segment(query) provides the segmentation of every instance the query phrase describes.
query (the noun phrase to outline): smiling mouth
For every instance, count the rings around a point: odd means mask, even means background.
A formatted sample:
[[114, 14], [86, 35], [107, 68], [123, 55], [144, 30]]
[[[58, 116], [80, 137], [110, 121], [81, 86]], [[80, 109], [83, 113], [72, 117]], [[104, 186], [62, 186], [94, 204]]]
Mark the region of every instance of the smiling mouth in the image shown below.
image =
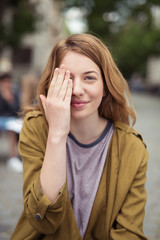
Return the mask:
[[80, 109], [87, 105], [89, 103], [86, 101], [73, 101], [75, 100], [71, 101], [71, 106], [75, 108]]

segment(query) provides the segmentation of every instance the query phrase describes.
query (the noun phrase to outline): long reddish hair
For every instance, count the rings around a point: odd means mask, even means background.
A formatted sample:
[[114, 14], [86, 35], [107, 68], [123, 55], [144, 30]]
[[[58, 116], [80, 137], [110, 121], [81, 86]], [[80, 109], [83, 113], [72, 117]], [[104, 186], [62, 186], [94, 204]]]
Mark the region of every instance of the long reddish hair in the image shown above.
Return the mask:
[[54, 73], [54, 69], [60, 65], [65, 54], [69, 51], [74, 51], [78, 53], [82, 54], [88, 57], [97, 64], [101, 71], [102, 76], [104, 83], [104, 87], [106, 92], [106, 96], [104, 96], [101, 103], [99, 107], [99, 115], [110, 119], [114, 121], [121, 121], [130, 124], [130, 121], [132, 121], [132, 125], [134, 125], [136, 118], [136, 114], [130, 96], [128, 85], [126, 81], [117, 67], [108, 49], [102, 42], [102, 41], [93, 35], [89, 34], [74, 34], [56, 44], [51, 53], [47, 64], [40, 80], [37, 92], [38, 106], [39, 110], [43, 112], [43, 108], [39, 96], [41, 94], [47, 96], [48, 90]]

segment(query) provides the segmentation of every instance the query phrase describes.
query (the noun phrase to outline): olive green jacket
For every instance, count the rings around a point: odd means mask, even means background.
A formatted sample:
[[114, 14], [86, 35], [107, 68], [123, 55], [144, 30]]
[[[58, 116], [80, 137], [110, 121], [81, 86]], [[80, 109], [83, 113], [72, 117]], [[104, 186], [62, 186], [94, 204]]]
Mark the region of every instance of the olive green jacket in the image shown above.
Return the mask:
[[[136, 240], [140, 239], [147, 240], [143, 233], [143, 228], [144, 210], [146, 202], [146, 195], [145, 186], [148, 152], [140, 134], [127, 125], [121, 122], [114, 123], [114, 132], [110, 144], [104, 168], [99, 186], [92, 209], [85, 235], [83, 239], [88, 240], [96, 239], [97, 240]], [[82, 240], [74, 215], [68, 193], [67, 181], [55, 202], [51, 203], [47, 197], [41, 192], [39, 176], [43, 161], [46, 146], [48, 130], [48, 126], [45, 119], [41, 113], [35, 111], [27, 114], [24, 121], [22, 130], [20, 134], [19, 147], [19, 151], [23, 161], [23, 170], [24, 184], [23, 188], [24, 204], [24, 210], [10, 240], [37, 240], [41, 239], [48, 240]]]

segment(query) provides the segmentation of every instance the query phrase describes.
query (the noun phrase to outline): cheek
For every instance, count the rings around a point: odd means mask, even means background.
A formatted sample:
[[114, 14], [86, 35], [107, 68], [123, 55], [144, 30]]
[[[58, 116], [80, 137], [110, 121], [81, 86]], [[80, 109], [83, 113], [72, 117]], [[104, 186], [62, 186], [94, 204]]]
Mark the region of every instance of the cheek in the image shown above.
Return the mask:
[[93, 91], [93, 96], [96, 98], [101, 100], [104, 95], [105, 95], [105, 92], [103, 86], [104, 85], [100, 86], [98, 85]]
[[92, 92], [92, 99], [94, 103], [94, 104], [96, 107], [97, 108], [100, 106], [102, 99], [104, 95], [104, 93], [103, 89], [98, 89], [97, 87], [96, 91]]

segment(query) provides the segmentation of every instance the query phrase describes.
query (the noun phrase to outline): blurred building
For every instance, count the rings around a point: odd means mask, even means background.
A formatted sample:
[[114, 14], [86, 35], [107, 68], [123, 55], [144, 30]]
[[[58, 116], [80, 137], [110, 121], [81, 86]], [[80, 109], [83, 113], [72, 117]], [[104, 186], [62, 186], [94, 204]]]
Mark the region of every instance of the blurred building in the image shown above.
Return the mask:
[[34, 72], [38, 73], [38, 74], [42, 72], [47, 62], [50, 53], [53, 46], [59, 39], [63, 38], [66, 34], [65, 32], [64, 21], [61, 13], [62, 9], [62, 2], [51, 0], [29, 0], [37, 3], [36, 12], [42, 16], [42, 20], [38, 21], [37, 27], [37, 31], [33, 34], [29, 34], [24, 36], [22, 43], [22, 47], [15, 50], [7, 48], [3, 50], [3, 53], [0, 60], [0, 71], [13, 70], [13, 76], [17, 79], [25, 73], [28, 72]]
[[147, 78], [148, 84], [153, 85], [159, 85], [160, 87], [160, 57], [153, 56], [149, 58], [147, 66]]
[[[149, 60], [148, 58], [147, 69], [147, 83], [152, 86], [159, 87], [160, 89], [160, 56], [150, 56]], [[152, 9], [153, 20], [153, 24], [154, 28], [160, 29], [160, 7], [156, 6], [153, 6]], [[160, 48], [160, 44], [158, 47]]]

